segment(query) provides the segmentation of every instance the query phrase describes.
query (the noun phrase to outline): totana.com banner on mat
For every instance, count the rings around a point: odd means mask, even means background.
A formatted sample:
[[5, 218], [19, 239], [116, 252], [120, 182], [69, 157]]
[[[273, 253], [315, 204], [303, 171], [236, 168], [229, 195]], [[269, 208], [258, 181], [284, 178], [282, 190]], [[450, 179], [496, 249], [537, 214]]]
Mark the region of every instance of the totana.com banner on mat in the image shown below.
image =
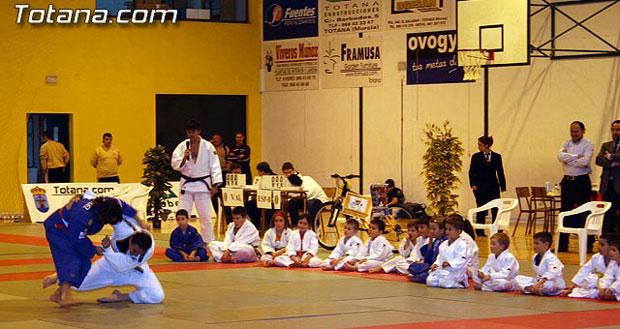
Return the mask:
[[374, 86], [378, 86], [382, 84], [383, 72], [382, 70], [383, 64], [382, 60], [383, 56], [382, 38], [380, 36], [360, 38], [353, 36], [348, 37], [321, 38], [320, 64], [321, 82], [321, 88], [367, 87]]
[[458, 67], [458, 62], [456, 38], [456, 30], [435, 32], [407, 34], [407, 84], [421, 84], [444, 83], [463, 82], [464, 72], [462, 68]]
[[319, 0], [319, 36], [327, 36], [356, 33], [377, 32], [381, 30], [383, 5], [381, 1], [375, 0], [347, 0], [343, 1], [323, 0]]
[[[150, 188], [139, 183], [124, 184], [104, 183], [51, 183], [49, 184], [22, 184], [22, 189], [30, 217], [32, 222], [41, 222], [58, 209], [63, 206], [76, 194], [83, 194], [88, 190], [100, 196], [107, 196], [119, 198], [126, 202], [139, 211], [143, 219], [145, 219], [146, 207]], [[173, 217], [179, 205], [178, 192], [179, 194], [179, 182], [170, 182], [172, 185], [172, 189], [164, 199], [164, 208], [172, 211], [171, 217]], [[215, 214], [212, 206], [212, 217]], [[193, 214], [196, 214], [194, 209]]]
[[385, 8], [385, 30], [396, 29], [407, 29], [413, 32], [425, 32], [443, 30], [450, 30], [456, 28], [456, 0], [384, 0], [383, 2], [387, 8]]
[[314, 37], [318, 36], [318, 11], [317, 0], [263, 0], [263, 41], [299, 38]]
[[287, 41], [276, 41], [263, 43], [263, 71], [264, 91], [306, 90], [311, 89], [318, 89], [318, 65], [319, 47], [318, 38], [312, 38], [303, 40]]

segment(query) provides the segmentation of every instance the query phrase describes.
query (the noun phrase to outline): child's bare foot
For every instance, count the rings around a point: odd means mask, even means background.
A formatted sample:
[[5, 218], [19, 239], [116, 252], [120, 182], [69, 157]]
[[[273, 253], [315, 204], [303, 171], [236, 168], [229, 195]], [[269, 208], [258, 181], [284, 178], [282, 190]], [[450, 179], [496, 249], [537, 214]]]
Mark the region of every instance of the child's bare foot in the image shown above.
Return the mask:
[[323, 265], [325, 266], [321, 266], [321, 268], [323, 271], [327, 271], [334, 270], [335, 268], [335, 266], [331, 265]]
[[377, 273], [384, 272], [384, 270], [380, 267], [376, 267], [372, 268], [369, 268], [368, 271], [370, 273]]
[[566, 288], [562, 290], [559, 295], [562, 296], [566, 297], [567, 296], [572, 292], [572, 289], [570, 289]]
[[50, 301], [57, 303], [59, 303], [61, 301], [61, 297], [60, 288], [59, 288], [49, 297]]
[[265, 262], [264, 261], [264, 266], [266, 267], [270, 267], [274, 266], [274, 262], [275, 264], [274, 260], [270, 260]]
[[58, 274], [54, 273], [50, 275], [49, 275], [44, 278], [42, 282], [42, 286], [44, 289], [48, 287], [57, 283], [58, 282], [57, 275]]
[[474, 283], [474, 289], [477, 290], [481, 290], [482, 287], [483, 286], [477, 283]]
[[523, 293], [534, 293], [533, 286], [528, 286], [523, 289]]
[[97, 302], [102, 303], [114, 303], [126, 301], [127, 299], [123, 293], [122, 293], [118, 290], [114, 290], [110, 296], [97, 299]]
[[232, 256], [231, 258], [230, 256], [230, 263], [236, 264], [238, 261], [236, 257]]
[[66, 298], [61, 300], [58, 303], [60, 307], [65, 308], [73, 306], [78, 305], [81, 303], [71, 298]]
[[358, 268], [354, 265], [348, 264], [350, 263], [345, 263], [344, 269], [348, 271], [356, 271], [357, 269]]

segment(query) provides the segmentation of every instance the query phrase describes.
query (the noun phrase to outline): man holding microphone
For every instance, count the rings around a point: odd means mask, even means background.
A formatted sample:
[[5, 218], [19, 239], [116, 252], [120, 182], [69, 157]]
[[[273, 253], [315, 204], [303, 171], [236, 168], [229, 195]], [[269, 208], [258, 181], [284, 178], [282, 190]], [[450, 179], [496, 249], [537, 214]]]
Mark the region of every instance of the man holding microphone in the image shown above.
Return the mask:
[[180, 188], [180, 208], [186, 210], [191, 215], [193, 204], [195, 204], [201, 223], [201, 234], [206, 245], [214, 239], [214, 234], [211, 219], [211, 195], [217, 194], [217, 188], [223, 182], [221, 169], [217, 153], [214, 146], [209, 142], [201, 137], [200, 123], [193, 119], [186, 122], [186, 132], [188, 139], [178, 144], [172, 155], [171, 162], [171, 167], [181, 173]]

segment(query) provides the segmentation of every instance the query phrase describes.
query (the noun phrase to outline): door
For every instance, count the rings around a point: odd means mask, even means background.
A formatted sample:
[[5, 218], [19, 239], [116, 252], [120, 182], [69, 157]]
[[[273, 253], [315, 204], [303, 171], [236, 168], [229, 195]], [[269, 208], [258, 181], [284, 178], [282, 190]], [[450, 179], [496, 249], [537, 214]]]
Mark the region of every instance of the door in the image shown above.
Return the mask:
[[[41, 134], [45, 131], [49, 131], [52, 135], [54, 140], [63, 144], [71, 155], [70, 142], [70, 114], [49, 114], [29, 113], [27, 123], [27, 157], [28, 179], [28, 184], [45, 183], [45, 178], [41, 168], [40, 160]], [[72, 182], [71, 160], [64, 171], [68, 178], [68, 181]]]

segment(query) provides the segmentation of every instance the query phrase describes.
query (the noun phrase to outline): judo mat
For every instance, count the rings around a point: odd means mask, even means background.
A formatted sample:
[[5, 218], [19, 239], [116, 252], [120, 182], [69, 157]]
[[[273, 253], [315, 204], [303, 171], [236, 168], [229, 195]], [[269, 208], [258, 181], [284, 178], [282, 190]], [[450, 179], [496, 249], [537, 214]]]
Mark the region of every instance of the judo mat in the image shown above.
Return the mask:
[[[174, 222], [169, 222], [155, 235], [157, 247], [156, 253], [149, 263], [162, 283], [166, 296], [163, 305], [137, 305], [128, 303], [98, 304], [96, 298], [109, 295], [116, 287], [87, 292], [73, 293], [73, 297], [84, 304], [62, 310], [48, 299], [54, 288], [41, 289], [41, 279], [55, 270], [41, 224], [0, 224], [0, 328], [106, 328], [119, 326], [141, 328], [411, 328], [567, 328], [620, 327], [620, 303], [558, 297], [527, 296], [516, 293], [494, 293], [463, 289], [452, 290], [435, 288], [409, 282], [405, 277], [395, 274], [377, 274], [334, 272], [324, 272], [319, 269], [299, 269], [265, 268], [257, 264], [216, 264], [211, 261], [204, 263], [173, 263], [165, 258], [164, 253]], [[521, 274], [532, 275], [531, 259], [532, 255], [531, 239], [519, 232], [510, 249], [520, 261]], [[566, 264], [564, 276], [567, 283], [578, 269], [576, 242], [571, 240], [570, 253], [560, 253], [560, 259]], [[478, 238], [481, 265], [486, 261], [488, 238]], [[91, 238], [98, 242], [112, 230], [108, 228]], [[330, 252], [320, 249], [319, 256], [325, 258]], [[124, 293], [135, 288], [129, 286], [118, 288]]]

